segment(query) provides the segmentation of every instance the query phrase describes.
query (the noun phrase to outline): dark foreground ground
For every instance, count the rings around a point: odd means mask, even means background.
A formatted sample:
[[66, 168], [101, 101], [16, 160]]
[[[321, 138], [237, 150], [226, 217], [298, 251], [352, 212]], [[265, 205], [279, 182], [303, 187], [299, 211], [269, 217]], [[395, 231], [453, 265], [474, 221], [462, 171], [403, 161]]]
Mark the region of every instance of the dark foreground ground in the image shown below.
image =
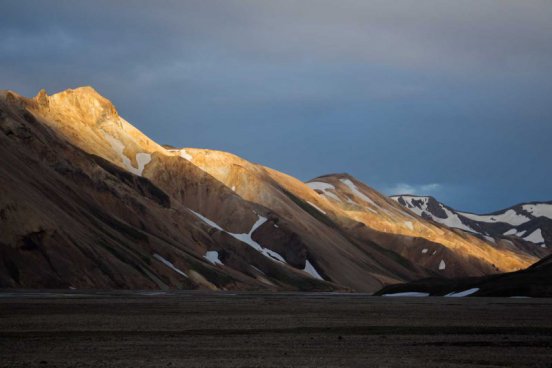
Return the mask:
[[325, 367], [527, 367], [552, 367], [552, 299], [424, 298], [387, 298], [362, 295], [298, 294], [223, 294], [185, 292], [173, 294], [136, 293], [62, 294], [0, 293], [0, 367]]

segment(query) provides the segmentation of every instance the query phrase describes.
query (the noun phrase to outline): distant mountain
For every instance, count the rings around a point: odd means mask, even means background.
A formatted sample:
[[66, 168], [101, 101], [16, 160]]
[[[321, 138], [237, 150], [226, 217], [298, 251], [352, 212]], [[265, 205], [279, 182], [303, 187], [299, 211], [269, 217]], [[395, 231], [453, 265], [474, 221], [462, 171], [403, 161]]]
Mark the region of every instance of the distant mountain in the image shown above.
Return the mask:
[[521, 204], [489, 214], [479, 215], [455, 210], [439, 202], [432, 197], [425, 196], [400, 195], [391, 197], [405, 207], [422, 217], [444, 225], [480, 235], [487, 238], [502, 239], [507, 239], [518, 242], [523, 242], [543, 248], [552, 248], [552, 202], [534, 202]]
[[[429, 269], [442, 276], [453, 277], [483, 273], [487, 274], [496, 272], [497, 268], [504, 269], [513, 259], [507, 254], [511, 252], [535, 255], [537, 257], [548, 253], [532, 247], [521, 246], [507, 242], [495, 242], [427, 220], [419, 216], [349, 175], [345, 174], [335, 174], [323, 176], [312, 180], [306, 183], [342, 213], [336, 217], [351, 234], [372, 240], [412, 261]], [[346, 223], [345, 218], [355, 222]]]
[[29, 99], [7, 90], [0, 93], [0, 288], [85, 288], [255, 290], [340, 290], [375, 291], [384, 286], [426, 278], [481, 276], [523, 269], [538, 261], [549, 249], [503, 239], [496, 240], [445, 226], [420, 216], [346, 174], [326, 175], [305, 183], [290, 176], [225, 152], [159, 145], [122, 118], [112, 103], [89, 86], [49, 95], [44, 91]]

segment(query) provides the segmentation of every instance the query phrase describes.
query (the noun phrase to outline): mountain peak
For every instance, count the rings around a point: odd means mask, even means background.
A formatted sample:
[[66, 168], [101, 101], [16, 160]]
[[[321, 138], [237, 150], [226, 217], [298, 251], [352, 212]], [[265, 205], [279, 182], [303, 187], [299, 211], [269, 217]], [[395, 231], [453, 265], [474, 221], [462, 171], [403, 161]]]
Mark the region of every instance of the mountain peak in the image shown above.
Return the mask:
[[338, 179], [347, 179], [358, 180], [353, 176], [348, 173], [345, 172], [341, 173], [332, 173], [319, 176], [308, 181], [308, 182], [312, 182], [331, 178]]
[[[81, 86], [73, 89], [69, 88], [54, 94], [53, 96], [60, 94], [67, 94], [67, 93], [71, 94], [88, 95], [95, 96], [100, 98], [104, 98], [95, 88], [89, 85], [85, 85], [87, 86]], [[39, 92], [40, 95], [40, 93], [45, 90], [44, 89]]]
[[49, 96], [43, 88], [33, 99], [37, 104], [40, 109], [49, 109], [54, 108], [59, 111], [63, 111], [63, 113], [87, 120], [92, 119], [94, 123], [99, 123], [109, 118], [115, 118], [119, 116], [117, 111], [113, 103], [98, 92], [92, 86], [84, 86], [73, 89], [68, 89]]

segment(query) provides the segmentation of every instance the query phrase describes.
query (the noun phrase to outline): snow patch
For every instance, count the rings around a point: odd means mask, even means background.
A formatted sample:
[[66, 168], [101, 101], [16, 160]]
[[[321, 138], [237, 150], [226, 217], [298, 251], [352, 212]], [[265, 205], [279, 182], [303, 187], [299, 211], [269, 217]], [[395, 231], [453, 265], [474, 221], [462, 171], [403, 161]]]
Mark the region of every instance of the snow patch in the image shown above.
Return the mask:
[[207, 251], [203, 257], [208, 260], [208, 261], [214, 265], [221, 264], [219, 265], [223, 265], [224, 264], [220, 261], [218, 251]]
[[426, 248], [424, 248], [421, 253], [425, 254], [428, 253], [428, 249]]
[[410, 221], [405, 221], [404, 223], [406, 226], [407, 227], [411, 230], [414, 230], [414, 227], [412, 222]]
[[225, 231], [217, 224], [209, 219], [198, 213], [192, 210], [189, 210], [193, 213], [204, 222], [211, 226], [212, 227], [217, 229], [221, 231]]
[[381, 296], [388, 297], [427, 297], [431, 294], [428, 293], [422, 292], [399, 292], [401, 293], [384, 294]]
[[138, 168], [133, 167], [131, 161], [124, 153], [125, 146], [121, 141], [107, 133], [104, 132], [104, 136], [110, 144], [112, 148], [120, 157], [124, 167], [128, 171], [136, 175], [141, 176], [145, 167], [151, 160], [151, 154], [147, 153], [139, 153], [136, 155], [136, 159], [138, 166]]
[[327, 190], [335, 190], [335, 186], [334, 186], [331, 184], [323, 182], [308, 182], [307, 185], [314, 190], [326, 191]]
[[151, 154], [147, 153], [138, 153], [136, 156], [136, 160], [138, 165], [138, 169], [131, 168], [135, 170], [135, 174], [141, 176], [145, 167], [151, 160]]
[[252, 227], [250, 231], [246, 233], [239, 234], [226, 231], [219, 226], [219, 225], [200, 214], [192, 210], [189, 210], [193, 213], [199, 218], [210, 226], [222, 231], [247, 244], [258, 251], [266, 257], [272, 260], [275, 260], [284, 263], [286, 263], [285, 259], [279, 254], [269, 249], [264, 247], [255, 241], [251, 237], [255, 230], [267, 221], [265, 217], [258, 215], [258, 219]]
[[313, 203], [309, 201], [307, 201], [307, 203], [316, 209], [320, 212], [326, 215], [327, 213], [323, 210]]
[[531, 233], [531, 234], [523, 238], [524, 239], [527, 241], [537, 244], [544, 243], [544, 239], [542, 235], [541, 229], [539, 228]]
[[544, 204], [531, 204], [523, 205], [522, 208], [536, 217], [546, 217], [552, 219], [552, 204], [548, 204], [542, 203]]
[[257, 266], [250, 265], [252, 268], [263, 275], [266, 275], [263, 271], [256, 267]]
[[314, 278], [320, 280], [324, 280], [317, 271], [311, 263], [307, 260], [306, 259], [305, 268], [302, 270], [308, 273]]
[[337, 195], [329, 191], [331, 190], [335, 191], [335, 187], [331, 184], [323, 182], [310, 182], [306, 184], [313, 190], [318, 190], [322, 191], [322, 195], [329, 197], [336, 201], [341, 202], [341, 201]]
[[503, 233], [503, 235], [509, 236], [512, 235], [516, 235], [517, 231], [516, 227], [511, 229]]
[[475, 293], [480, 290], [478, 289], [480, 288], [473, 288], [459, 292], [453, 292], [446, 295], [444, 296], [447, 297], [465, 297]]
[[179, 269], [175, 266], [172, 263], [161, 256], [159, 254], [155, 253], [154, 255], [153, 253], [153, 257], [164, 264], [171, 269], [181, 275], [187, 278], [189, 277], [188, 275]]
[[340, 181], [344, 184], [352, 191], [355, 196], [368, 203], [374, 206], [377, 206], [375, 202], [370, 198], [360, 191], [357, 187], [351, 180], [347, 179], [340, 179]]
[[179, 152], [179, 156], [189, 161], [192, 161], [193, 157], [188, 153], [187, 153], [185, 149], [181, 149]]
[[515, 228], [512, 228], [504, 233], [503, 235], [509, 236], [511, 235], [519, 237], [522, 237], [526, 232], [526, 230], [523, 230], [519, 231]]
[[444, 260], [442, 259], [440, 262], [439, 266], [439, 270], [445, 270], [446, 268], [446, 264]]
[[440, 217], [432, 216], [435, 221], [440, 223], [449, 227], [456, 228], [473, 233], [477, 233], [476, 231], [463, 223], [457, 214], [454, 213], [442, 205], [440, 203], [439, 205], [446, 214], [446, 218], [444, 219], [438, 218]]

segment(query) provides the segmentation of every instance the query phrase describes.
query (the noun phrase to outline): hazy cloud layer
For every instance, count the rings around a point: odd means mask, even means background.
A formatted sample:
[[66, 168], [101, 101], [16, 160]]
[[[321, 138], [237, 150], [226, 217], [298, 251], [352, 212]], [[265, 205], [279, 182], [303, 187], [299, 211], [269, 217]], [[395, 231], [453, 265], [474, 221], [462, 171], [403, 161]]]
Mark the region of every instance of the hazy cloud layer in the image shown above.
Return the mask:
[[435, 183], [417, 185], [413, 185], [405, 183], [398, 183], [389, 187], [385, 187], [381, 190], [386, 194], [391, 195], [398, 195], [402, 194], [407, 195], [423, 195], [438, 196], [442, 188], [441, 184]]
[[43, 86], [50, 92], [90, 84], [116, 103], [122, 115], [159, 142], [182, 146], [195, 146], [227, 150], [305, 179], [331, 172], [347, 171], [373, 186], [385, 191], [398, 183], [440, 183], [439, 198], [462, 210], [492, 210], [521, 201], [552, 199], [552, 173], [547, 168], [552, 152], [552, 110], [550, 102], [552, 91], [552, 9], [549, 1], [308, 1], [91, 1], [13, 1], [3, 1], [0, 17], [0, 86], [33, 96]]

